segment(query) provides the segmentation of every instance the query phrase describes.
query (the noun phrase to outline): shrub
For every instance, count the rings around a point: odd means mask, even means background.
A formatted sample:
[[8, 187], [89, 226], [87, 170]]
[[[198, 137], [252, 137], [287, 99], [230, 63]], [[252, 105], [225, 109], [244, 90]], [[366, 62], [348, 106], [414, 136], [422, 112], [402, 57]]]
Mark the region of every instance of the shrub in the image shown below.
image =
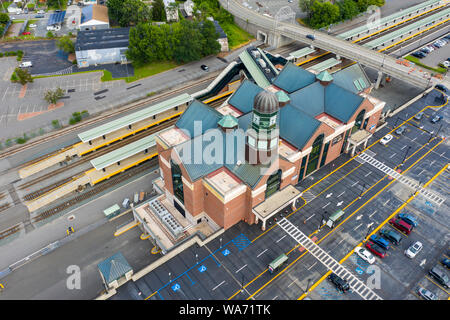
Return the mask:
[[69, 120], [69, 124], [72, 125], [78, 122], [73, 118], [70, 118]]
[[52, 126], [56, 129], [60, 128], [60, 125], [59, 120], [52, 120]]
[[54, 38], [54, 34], [50, 31], [48, 31], [46, 35], [47, 38]]
[[4, 55], [4, 54], [0, 52], [0, 57], [3, 57]]
[[12, 145], [12, 140], [11, 139], [7, 139], [5, 142], [5, 145], [8, 147]]

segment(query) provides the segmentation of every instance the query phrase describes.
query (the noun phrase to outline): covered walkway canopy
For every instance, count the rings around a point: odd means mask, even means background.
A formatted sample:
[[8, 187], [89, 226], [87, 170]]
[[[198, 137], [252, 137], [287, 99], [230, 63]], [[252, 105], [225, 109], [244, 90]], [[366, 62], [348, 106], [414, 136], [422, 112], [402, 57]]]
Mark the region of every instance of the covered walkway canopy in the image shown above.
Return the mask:
[[299, 50], [292, 52], [289, 54], [289, 58], [294, 59], [296, 59], [304, 57], [310, 54], [315, 52], [316, 50], [310, 47], [306, 47]]
[[270, 86], [270, 83], [263, 72], [260, 69], [247, 50], [244, 50], [239, 56], [239, 57], [252, 77], [256, 83], [256, 84], [262, 88], [266, 88]]
[[130, 157], [155, 146], [155, 135], [157, 134], [153, 134], [132, 143], [126, 145], [122, 147], [90, 161], [96, 170], [101, 170], [111, 165], [119, 162]]
[[263, 202], [252, 209], [256, 217], [256, 224], [260, 218], [262, 221], [262, 230], [265, 230], [266, 225], [266, 221], [276, 214], [278, 212], [285, 207], [290, 204], [292, 205], [293, 209], [295, 209], [295, 203], [297, 199], [301, 196], [301, 192], [291, 185], [288, 185], [283, 189], [275, 193]]
[[183, 103], [187, 103], [193, 100], [190, 94], [185, 93], [180, 95], [161, 102], [133, 113], [107, 123], [84, 132], [78, 134], [79, 139], [84, 143], [88, 142], [92, 140], [100, 137], [143, 120], [147, 119], [164, 112], [172, 108], [182, 105]]
[[311, 67], [306, 70], [316, 73], [319, 73], [323, 71], [333, 67], [341, 63], [341, 61], [336, 59], [337, 58], [330, 58]]

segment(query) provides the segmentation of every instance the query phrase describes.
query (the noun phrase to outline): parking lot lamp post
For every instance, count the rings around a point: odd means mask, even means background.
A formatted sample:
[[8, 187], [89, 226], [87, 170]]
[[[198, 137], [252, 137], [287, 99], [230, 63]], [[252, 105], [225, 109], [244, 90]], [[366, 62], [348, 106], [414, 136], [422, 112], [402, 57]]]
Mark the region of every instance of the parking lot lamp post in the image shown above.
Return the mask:
[[220, 248], [222, 248], [222, 238], [219, 239], [220, 243]]
[[310, 287], [310, 284], [312, 280], [313, 279], [309, 278], [307, 284], [307, 285], [305, 292], [306, 296], [307, 295]]
[[408, 154], [410, 149], [411, 149], [411, 146], [408, 146], [407, 151], [406, 149], [405, 155], [401, 164], [402, 167], [404, 163]]
[[365, 241], [366, 241], [369, 235], [372, 230], [372, 226], [370, 225], [368, 228], [365, 238], [364, 242]]
[[169, 282], [170, 284], [172, 280], [171, 277], [171, 272], [168, 273], [169, 278]]
[[196, 262], [198, 265], [198, 254], [195, 254]]
[[359, 197], [360, 200], [365, 189], [365, 183], [364, 183], [360, 194]]

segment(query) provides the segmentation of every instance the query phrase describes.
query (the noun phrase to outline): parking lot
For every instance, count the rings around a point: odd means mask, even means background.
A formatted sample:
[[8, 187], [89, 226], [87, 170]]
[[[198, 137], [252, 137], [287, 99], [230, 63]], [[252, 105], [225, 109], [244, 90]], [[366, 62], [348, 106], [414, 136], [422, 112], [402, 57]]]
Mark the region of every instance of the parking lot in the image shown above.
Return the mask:
[[0, 46], [0, 52], [21, 50], [25, 53], [21, 61], [32, 61], [33, 67], [29, 69], [32, 75], [42, 74], [56, 72], [66, 69], [72, 65], [67, 59], [67, 55], [59, 50], [56, 45], [56, 40], [42, 40], [38, 41], [15, 42], [1, 43]]
[[[416, 52], [423, 48], [429, 46], [427, 47], [432, 46], [435, 50], [429, 53], [428, 53], [426, 57], [420, 58], [420, 62], [424, 64], [434, 68], [438, 67], [439, 63], [443, 63], [442, 62], [447, 60], [447, 58], [450, 58], [450, 39], [448, 43], [440, 48], [437, 47], [432, 44], [436, 42], [434, 41], [433, 41], [415, 51]], [[443, 39], [441, 38], [443, 37], [439, 38], [437, 39]]]

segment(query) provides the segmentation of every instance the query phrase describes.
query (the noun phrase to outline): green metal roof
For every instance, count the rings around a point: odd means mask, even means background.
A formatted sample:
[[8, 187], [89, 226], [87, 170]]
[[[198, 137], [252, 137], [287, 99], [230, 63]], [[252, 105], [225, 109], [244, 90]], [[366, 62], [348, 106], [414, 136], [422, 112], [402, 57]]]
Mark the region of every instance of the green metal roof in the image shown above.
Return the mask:
[[316, 76], [317, 79], [321, 81], [328, 82], [333, 80], [333, 77], [328, 73], [329, 72], [325, 70], [321, 72]]
[[114, 120], [107, 123], [86, 131], [78, 134], [79, 139], [83, 142], [87, 142], [94, 139], [128, 126], [129, 125], [136, 123], [168, 110], [176, 106], [192, 101], [193, 99], [190, 94], [185, 93], [178, 96], [174, 97], [133, 113]]
[[262, 88], [266, 88], [271, 85], [270, 84], [270, 83], [264, 74], [259, 68], [256, 64], [256, 63], [252, 58], [249, 53], [245, 50], [239, 56], [239, 57], [252, 77], [258, 85]]
[[308, 71], [311, 70], [316, 72], [319, 73], [327, 69], [335, 66], [342, 62], [340, 61], [335, 58], [330, 58], [307, 69]]
[[133, 270], [124, 257], [120, 251], [114, 255], [106, 259], [98, 264], [98, 268], [106, 282], [109, 284], [118, 279], [122, 277], [127, 273], [132, 270]]
[[358, 63], [357, 63], [350, 66], [340, 70], [332, 74], [333, 78], [334, 78], [333, 83], [337, 84], [337, 85], [354, 93], [358, 93], [367, 88], [371, 85], [371, 83], [364, 71]]
[[367, 32], [385, 24], [393, 22], [393, 21], [406, 16], [428, 6], [439, 3], [442, 0], [430, 0], [419, 4], [405, 9], [388, 16], [382, 18], [378, 20], [371, 24], [365, 24], [361, 26], [340, 34], [337, 37], [345, 40], [351, 38], [360, 34], [364, 32]]
[[156, 134], [152, 134], [139, 140], [126, 145], [122, 147], [90, 161], [96, 170], [100, 170], [109, 166], [117, 162], [130, 157], [136, 154], [152, 147], [156, 145], [155, 140]]
[[281, 90], [275, 93], [279, 102], [286, 102], [290, 100], [289, 96], [283, 91]]
[[226, 115], [220, 119], [218, 123], [221, 127], [226, 128], [232, 128], [238, 125], [238, 121], [234, 116], [230, 115]]
[[450, 8], [441, 11], [437, 13], [422, 19], [416, 22], [382, 36], [362, 45], [371, 49], [375, 48], [387, 42], [391, 42], [400, 37], [404, 35], [408, 35], [411, 32], [418, 30], [418, 29], [433, 23], [433, 21], [437, 21], [437, 20], [450, 14]]
[[114, 204], [114, 205], [108, 208], [103, 211], [106, 217], [107, 216], [108, 216], [117, 212], [118, 211], [120, 211], [120, 208], [118, 204]]
[[315, 75], [312, 73], [288, 61], [273, 82], [274, 85], [280, 88], [289, 93], [291, 93], [303, 88], [315, 82]]
[[313, 49], [310, 47], [306, 47], [301, 49], [290, 53], [289, 56], [293, 57], [294, 58], [300, 58], [312, 53], [315, 52], [315, 49]]

